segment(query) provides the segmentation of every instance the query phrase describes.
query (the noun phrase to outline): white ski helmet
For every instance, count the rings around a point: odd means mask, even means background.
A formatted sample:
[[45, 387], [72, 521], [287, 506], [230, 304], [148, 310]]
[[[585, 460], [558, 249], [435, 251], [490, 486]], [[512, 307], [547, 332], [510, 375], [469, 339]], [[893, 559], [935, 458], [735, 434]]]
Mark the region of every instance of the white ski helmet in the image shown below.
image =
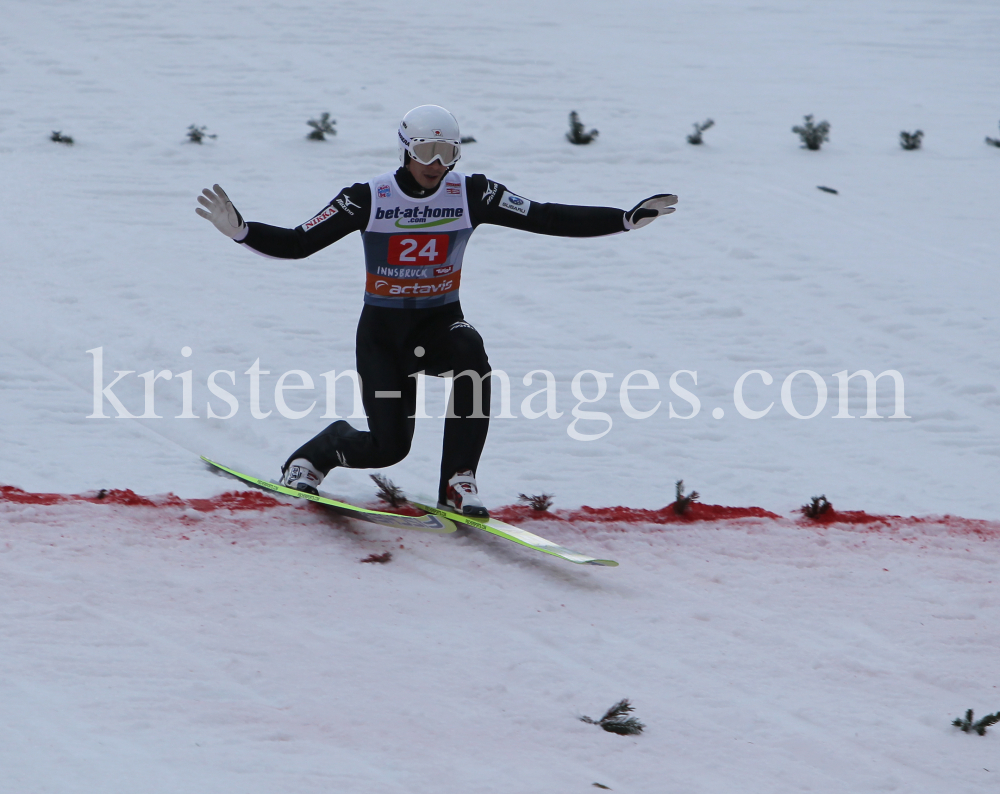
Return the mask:
[[457, 120], [449, 111], [437, 105], [422, 105], [411, 110], [402, 118], [398, 130], [398, 143], [400, 163], [405, 166], [407, 155], [421, 164], [428, 165], [438, 159], [444, 166], [453, 166], [461, 158], [461, 137]]

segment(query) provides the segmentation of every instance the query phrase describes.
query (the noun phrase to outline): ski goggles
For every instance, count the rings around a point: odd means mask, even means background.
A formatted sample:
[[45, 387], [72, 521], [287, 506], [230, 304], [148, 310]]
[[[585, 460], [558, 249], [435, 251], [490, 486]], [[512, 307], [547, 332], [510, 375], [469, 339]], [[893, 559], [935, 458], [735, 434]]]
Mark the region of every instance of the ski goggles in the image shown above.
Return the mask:
[[425, 139], [413, 138], [407, 146], [410, 156], [420, 164], [429, 165], [438, 160], [445, 166], [451, 166], [461, 158], [461, 147], [459, 143], [437, 139]]

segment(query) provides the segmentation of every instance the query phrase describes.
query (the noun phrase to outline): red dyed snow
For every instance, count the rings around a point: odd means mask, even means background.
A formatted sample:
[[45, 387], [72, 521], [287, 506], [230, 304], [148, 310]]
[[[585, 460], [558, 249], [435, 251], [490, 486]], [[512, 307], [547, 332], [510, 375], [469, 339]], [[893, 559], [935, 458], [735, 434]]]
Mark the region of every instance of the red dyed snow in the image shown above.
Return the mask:
[[[537, 521], [550, 521], [607, 524], [685, 524], [736, 520], [747, 518], [785, 520], [782, 516], [758, 507], [730, 507], [693, 502], [683, 514], [676, 514], [673, 503], [659, 510], [630, 508], [621, 506], [599, 508], [584, 506], [574, 510], [536, 511], [526, 505], [511, 505], [492, 510], [491, 515], [499, 520], [515, 524]], [[290, 506], [287, 502], [256, 490], [228, 492], [208, 498], [184, 499], [171, 493], [152, 497], [141, 496], [130, 490], [104, 490], [82, 494], [31, 493], [12, 486], [0, 486], [0, 504], [6, 503], [43, 506], [76, 503], [107, 504], [129, 507], [189, 509], [204, 513], [220, 510], [237, 511], [261, 511]], [[977, 536], [983, 539], [1000, 539], [1000, 522], [970, 519], [953, 516], [910, 517], [869, 514], [863, 511], [838, 511], [831, 508], [815, 518], [800, 516], [794, 522], [801, 527], [843, 525], [863, 527], [875, 532], [893, 532], [903, 527], [942, 526], [956, 533]], [[405, 515], [423, 515], [421, 511], [409, 505], [393, 508], [380, 502], [364, 505], [368, 508]], [[322, 509], [315, 503], [305, 503], [301, 507]]]
[[906, 517], [894, 515], [874, 515], [861, 511], [837, 511], [831, 507], [823, 513], [813, 518], [804, 517], [798, 518], [798, 523], [803, 526], [818, 525], [833, 525], [840, 524], [868, 526], [874, 531], [929, 525], [943, 526], [955, 532], [978, 536], [983, 539], [992, 538], [1000, 538], [1000, 522], [964, 518], [950, 515], [923, 517]]
[[285, 503], [265, 493], [258, 491], [240, 491], [236, 492], [227, 492], [210, 499], [191, 499], [191, 506], [200, 511], [207, 512], [216, 509], [243, 510], [261, 510], [276, 507]]
[[800, 522], [806, 524], [850, 524], [854, 525], [875, 524], [887, 524], [907, 520], [900, 516], [889, 516], [871, 515], [861, 511], [837, 511], [831, 507], [824, 512], [814, 517], [803, 517]]
[[[491, 515], [500, 520], [516, 524], [532, 521], [560, 521], [584, 523], [621, 524], [639, 523], [656, 524], [688, 524], [696, 522], [714, 522], [750, 518], [784, 520], [782, 516], [758, 507], [733, 507], [701, 504], [695, 501], [682, 515], [675, 512], [673, 503], [659, 510], [637, 509], [622, 507], [597, 508], [585, 506], [575, 510], [537, 511], [525, 505], [513, 505], [491, 510]], [[970, 519], [953, 516], [906, 517], [893, 515], [875, 515], [860, 511], [836, 511], [832, 507], [814, 520], [800, 515], [796, 521], [799, 526], [850, 525], [864, 527], [871, 532], [893, 532], [905, 527], [942, 526], [954, 533], [977, 536], [981, 539], [1000, 539], [1000, 522]]]
[[104, 490], [94, 493], [72, 495], [45, 493], [33, 493], [11, 486], [0, 486], [0, 502], [36, 505], [48, 505], [85, 502], [97, 504], [110, 504], [134, 507], [161, 507], [188, 508], [203, 512], [211, 512], [218, 509], [235, 510], [259, 510], [280, 506], [282, 502], [264, 493], [253, 491], [227, 492], [211, 498], [186, 500], [171, 493], [155, 497], [140, 496], [129, 490]]
[[24, 504], [31, 504], [50, 505], [72, 500], [71, 498], [58, 494], [39, 494], [29, 493], [15, 487], [9, 486], [0, 486], [0, 501], [10, 502]]
[[740, 508], [692, 503], [684, 513], [678, 514], [672, 504], [658, 510], [628, 508], [623, 506], [600, 508], [584, 506], [576, 510], [551, 512], [534, 510], [528, 506], [516, 505], [493, 510], [491, 514], [500, 520], [514, 523], [532, 520], [546, 520], [595, 522], [602, 523], [644, 523], [661, 524], [727, 520], [743, 518], [761, 518], [780, 519], [781, 516], [758, 507]]

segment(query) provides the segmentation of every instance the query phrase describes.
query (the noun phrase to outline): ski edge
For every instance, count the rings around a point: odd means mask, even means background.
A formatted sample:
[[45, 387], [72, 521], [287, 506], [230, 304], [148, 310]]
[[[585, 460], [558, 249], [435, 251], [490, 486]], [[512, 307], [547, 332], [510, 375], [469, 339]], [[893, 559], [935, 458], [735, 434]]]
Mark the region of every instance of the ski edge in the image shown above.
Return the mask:
[[[407, 516], [359, 507], [324, 496], [297, 491], [263, 479], [233, 469], [202, 455], [201, 460], [249, 485], [258, 487], [294, 498], [304, 499], [328, 506], [349, 517], [387, 527], [401, 529], [411, 529], [436, 534], [448, 534], [457, 531], [455, 523], [445, 515], [440, 515], [436, 512], [424, 511], [437, 522], [438, 526], [421, 521], [421, 517]], [[420, 505], [413, 505], [421, 509], [425, 509]]]
[[618, 567], [619, 563], [613, 560], [596, 558], [561, 546], [521, 528], [495, 519], [489, 519], [489, 523], [410, 500], [413, 506], [446, 520], [481, 530], [529, 548], [578, 564], [611, 567]]

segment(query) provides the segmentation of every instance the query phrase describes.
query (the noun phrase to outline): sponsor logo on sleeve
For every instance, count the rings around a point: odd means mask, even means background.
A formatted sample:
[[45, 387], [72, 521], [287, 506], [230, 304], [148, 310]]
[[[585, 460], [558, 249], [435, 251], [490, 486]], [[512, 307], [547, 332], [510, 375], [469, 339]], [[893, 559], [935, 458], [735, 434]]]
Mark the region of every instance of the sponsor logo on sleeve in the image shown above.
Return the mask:
[[337, 214], [338, 210], [331, 206], [329, 206], [313, 218], [301, 225], [302, 231], [308, 231]]
[[360, 209], [360, 205], [353, 203], [347, 194], [343, 194], [336, 199], [336, 203], [346, 212], [353, 217], [354, 213], [350, 208], [355, 207]]
[[482, 197], [483, 201], [488, 205], [492, 202], [496, 195], [498, 187], [497, 183], [489, 182], [487, 188]]
[[391, 197], [391, 190], [389, 184], [382, 184], [377, 187], [377, 194], [379, 198], [383, 199]]
[[512, 194], [508, 191], [505, 191], [500, 202], [500, 207], [518, 214], [526, 216], [530, 207], [531, 202], [518, 196]]

